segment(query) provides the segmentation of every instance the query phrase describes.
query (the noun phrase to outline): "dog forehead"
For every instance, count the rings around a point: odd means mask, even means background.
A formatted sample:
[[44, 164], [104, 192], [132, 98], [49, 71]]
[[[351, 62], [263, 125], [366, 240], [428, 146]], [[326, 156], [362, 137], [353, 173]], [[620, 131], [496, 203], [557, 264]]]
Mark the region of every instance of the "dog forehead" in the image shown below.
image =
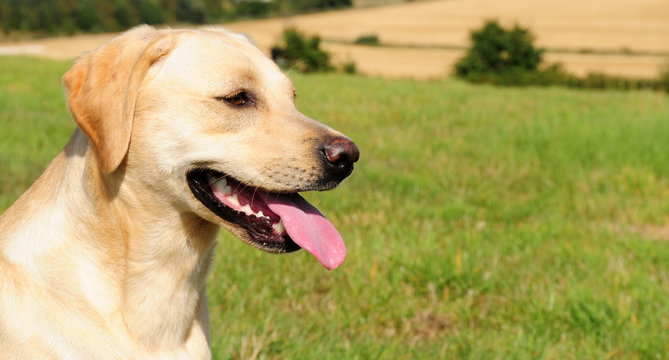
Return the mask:
[[289, 80], [272, 61], [257, 48], [247, 40], [243, 36], [225, 31], [195, 31], [182, 34], [177, 46], [168, 57], [165, 67], [168, 72], [185, 80], [217, 82], [226, 82], [234, 80], [239, 80], [247, 83], [254, 82], [262, 82], [272, 86], [280, 85], [292, 87]]
[[252, 65], [252, 57], [237, 43], [229, 41], [224, 37], [217, 37], [209, 36], [205, 33], [195, 33], [193, 34], [185, 34], [176, 47], [169, 56], [169, 60], [168, 67], [174, 67], [181, 71], [193, 69], [201, 69], [210, 73], [217, 73], [223, 71], [232, 71], [237, 72]]

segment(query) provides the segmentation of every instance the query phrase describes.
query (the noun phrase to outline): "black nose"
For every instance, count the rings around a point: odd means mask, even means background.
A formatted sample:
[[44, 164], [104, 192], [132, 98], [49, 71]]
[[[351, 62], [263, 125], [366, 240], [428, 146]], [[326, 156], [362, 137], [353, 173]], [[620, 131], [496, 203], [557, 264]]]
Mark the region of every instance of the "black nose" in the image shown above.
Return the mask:
[[326, 160], [326, 171], [340, 181], [342, 180], [352, 172], [354, 163], [359, 160], [359, 150], [355, 143], [346, 138], [338, 137], [330, 140], [327, 144], [323, 146], [322, 150]]

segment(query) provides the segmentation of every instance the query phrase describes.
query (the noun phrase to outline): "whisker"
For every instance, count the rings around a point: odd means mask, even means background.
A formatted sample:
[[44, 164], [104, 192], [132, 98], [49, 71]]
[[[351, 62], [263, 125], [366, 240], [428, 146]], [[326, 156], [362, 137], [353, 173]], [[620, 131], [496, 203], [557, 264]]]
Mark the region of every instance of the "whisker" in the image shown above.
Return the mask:
[[304, 61], [302, 60], [298, 60], [293, 66], [286, 70], [286, 72], [290, 74], [293, 73], [298, 66], [304, 64]]
[[209, 185], [212, 185], [217, 182], [227, 177], [224, 175], [222, 175], [220, 176], [219, 177], [214, 179], [210, 182], [209, 181]]
[[254, 191], [253, 191], [250, 205], [252, 208], [253, 204], [254, 198], [257, 191], [258, 191], [258, 187], [254, 187]]

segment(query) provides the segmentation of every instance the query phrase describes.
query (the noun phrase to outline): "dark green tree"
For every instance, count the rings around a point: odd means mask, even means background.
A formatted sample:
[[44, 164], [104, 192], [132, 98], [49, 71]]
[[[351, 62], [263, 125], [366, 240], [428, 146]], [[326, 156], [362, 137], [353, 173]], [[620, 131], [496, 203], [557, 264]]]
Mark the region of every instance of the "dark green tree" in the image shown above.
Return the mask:
[[207, 20], [207, 10], [206, 6], [204, 2], [199, 0], [177, 0], [176, 5], [176, 18], [178, 21], [191, 23], [198, 24], [204, 24]]
[[255, 18], [268, 16], [273, 10], [275, 4], [267, 2], [255, 0], [238, 1], [235, 6], [235, 13], [237, 17], [246, 17]]
[[312, 11], [322, 10], [326, 9], [348, 7], [352, 6], [352, 0], [290, 0], [291, 5], [293, 6], [293, 10], [297, 12]]
[[133, 0], [134, 4], [138, 10], [139, 18], [140, 22], [153, 25], [156, 24], [160, 24], [165, 22], [166, 18], [165, 14], [158, 1], [154, 0]]
[[77, 4], [75, 10], [76, 16], [75, 16], [77, 28], [86, 31], [97, 31], [101, 30], [99, 13], [95, 5], [94, 0], [80, 0]]
[[171, 23], [175, 22], [199, 24], [232, 20], [241, 17], [262, 17], [272, 15], [288, 15], [296, 13], [336, 7], [350, 6], [352, 0], [277, 0], [273, 1], [251, 0], [0, 0], [0, 31], [7, 33], [19, 31], [48, 34], [57, 33], [73, 33], [77, 31], [120, 31], [142, 23], [153, 24]]
[[113, 0], [113, 6], [112, 15], [116, 21], [120, 30], [130, 28], [130, 27], [139, 23], [139, 15], [137, 9], [131, 4], [130, 0]]

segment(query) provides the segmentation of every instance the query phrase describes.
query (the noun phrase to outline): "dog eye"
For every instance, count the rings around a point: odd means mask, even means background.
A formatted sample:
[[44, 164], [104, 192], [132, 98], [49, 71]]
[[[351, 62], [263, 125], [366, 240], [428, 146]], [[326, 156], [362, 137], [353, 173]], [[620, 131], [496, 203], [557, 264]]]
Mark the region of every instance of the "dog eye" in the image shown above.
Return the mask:
[[231, 105], [235, 106], [239, 106], [252, 105], [253, 101], [250, 98], [249, 94], [245, 90], [241, 90], [229, 95], [215, 98], [220, 101], [224, 101]]

